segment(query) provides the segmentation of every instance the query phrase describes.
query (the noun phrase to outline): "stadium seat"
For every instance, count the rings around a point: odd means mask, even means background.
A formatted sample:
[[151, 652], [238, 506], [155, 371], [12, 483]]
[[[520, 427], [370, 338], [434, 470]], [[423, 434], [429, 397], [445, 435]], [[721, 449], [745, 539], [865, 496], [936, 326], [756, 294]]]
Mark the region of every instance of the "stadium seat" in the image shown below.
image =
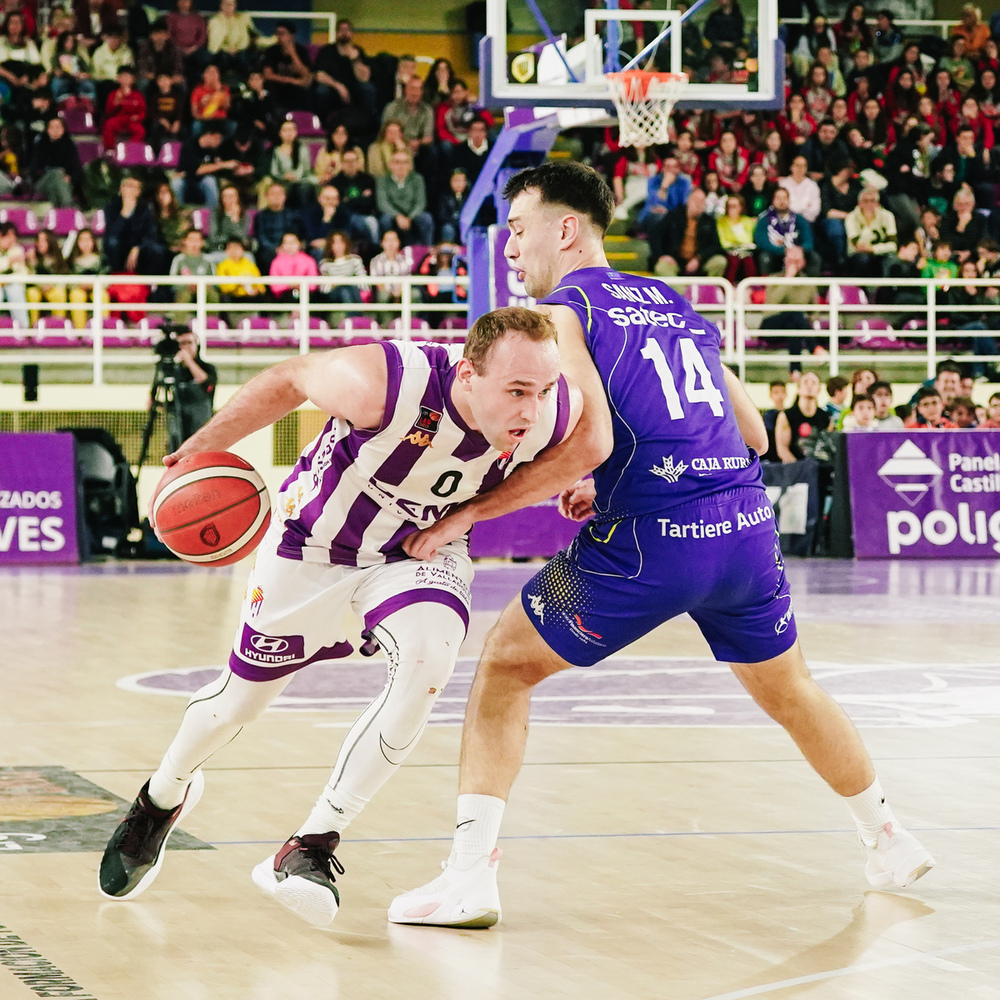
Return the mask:
[[725, 307], [725, 293], [721, 286], [690, 284], [684, 287], [684, 296], [693, 306], [707, 307], [714, 306]]
[[13, 319], [8, 315], [0, 315], [0, 348], [22, 348], [29, 345], [29, 339], [27, 333], [15, 324]]
[[191, 212], [192, 227], [207, 236], [211, 229], [211, 214], [209, 209], [196, 209]]
[[337, 329], [350, 331], [365, 330], [376, 331], [380, 329], [379, 325], [371, 316], [352, 316], [344, 319], [339, 323]]
[[900, 350], [905, 345], [895, 336], [892, 325], [885, 319], [871, 318], [858, 320], [854, 325], [854, 329], [858, 335], [853, 340], [849, 346], [857, 347], [867, 350]]
[[119, 166], [123, 167], [152, 166], [156, 161], [156, 157], [151, 146], [143, 142], [130, 142], [120, 142], [116, 144], [112, 153], [112, 161]]
[[64, 122], [66, 131], [72, 136], [87, 135], [96, 135], [97, 130], [92, 112], [76, 108], [62, 108], [59, 113]]
[[274, 318], [270, 316], [249, 316], [240, 321], [237, 326], [240, 336], [239, 341], [242, 346], [273, 348], [290, 346], [299, 342], [287, 334], [283, 334]]
[[46, 348], [73, 347], [81, 346], [83, 342], [83, 333], [75, 329], [68, 318], [60, 318], [52, 316], [44, 316], [39, 319], [37, 326], [30, 336], [34, 346]]
[[86, 218], [80, 210], [73, 208], [53, 208], [47, 212], [42, 222], [42, 228], [50, 230], [57, 236], [66, 236], [73, 232], [87, 227]]
[[88, 141], [77, 137], [75, 144], [80, 160], [82, 166], [100, 157], [102, 150], [99, 140], [95, 141]]
[[424, 340], [428, 339], [427, 334], [431, 329], [430, 324], [427, 320], [416, 317], [411, 317], [409, 324], [406, 328], [402, 317], [397, 317], [391, 321], [388, 327], [394, 337], [409, 340], [413, 339]]
[[179, 163], [181, 147], [181, 143], [177, 142], [165, 142], [162, 146], [156, 161], [156, 166], [166, 169], [176, 169]]
[[124, 321], [120, 318], [103, 317], [99, 328], [96, 320], [92, 319], [87, 322], [87, 330], [92, 337], [98, 329], [102, 330], [102, 343], [105, 348], [131, 348], [140, 346], [140, 337], [134, 332], [129, 330]]
[[99, 237], [104, 235], [106, 224], [105, 215], [103, 209], [97, 209], [91, 217], [89, 227], [95, 235]]
[[40, 228], [38, 220], [33, 210], [25, 208], [11, 208], [0, 209], [0, 223], [12, 223], [16, 226], [20, 235], [37, 233]]
[[310, 112], [302, 111], [290, 111], [285, 116], [286, 120], [293, 121], [297, 128], [300, 137], [305, 138], [326, 136], [318, 116]]

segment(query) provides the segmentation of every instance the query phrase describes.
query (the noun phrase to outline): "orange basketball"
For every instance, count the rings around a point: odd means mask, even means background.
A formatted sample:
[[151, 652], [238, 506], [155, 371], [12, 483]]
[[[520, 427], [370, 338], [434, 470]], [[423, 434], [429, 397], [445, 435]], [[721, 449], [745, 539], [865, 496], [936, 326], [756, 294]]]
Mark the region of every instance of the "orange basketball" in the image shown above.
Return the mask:
[[270, 501], [266, 485], [253, 467], [242, 458], [227, 452], [206, 452], [185, 457], [167, 470], [154, 495], [152, 509], [156, 534], [169, 549], [183, 560], [197, 564], [228, 565], [241, 560], [256, 548], [268, 526], [270, 519]]

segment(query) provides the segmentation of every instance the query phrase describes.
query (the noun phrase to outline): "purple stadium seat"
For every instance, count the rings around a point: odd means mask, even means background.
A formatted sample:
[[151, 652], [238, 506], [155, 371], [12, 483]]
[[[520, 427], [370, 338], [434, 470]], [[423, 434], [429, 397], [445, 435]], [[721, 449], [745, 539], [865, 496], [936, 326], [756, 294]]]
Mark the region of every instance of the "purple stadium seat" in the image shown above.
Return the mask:
[[439, 329], [448, 330], [454, 330], [467, 331], [469, 327], [468, 316], [451, 315], [445, 317], [439, 325]]
[[177, 142], [164, 142], [160, 150], [156, 165], [165, 169], [174, 169], [178, 166], [180, 157], [181, 143]]
[[82, 332], [75, 329], [67, 318], [59, 318], [51, 316], [40, 317], [36, 329], [31, 335], [31, 340], [34, 346], [47, 348], [54, 347], [72, 347], [81, 346], [84, 342]]
[[191, 215], [192, 223], [192, 227], [207, 236], [211, 228], [211, 215], [209, 209], [194, 209]]
[[371, 316], [352, 316], [344, 319], [339, 323], [337, 329], [349, 331], [367, 330], [372, 331], [376, 331], [380, 329], [378, 324]]
[[[131, 348], [140, 346], [140, 339], [136, 332], [128, 329], [124, 321], [120, 318], [113, 318], [105, 316], [101, 321], [100, 327], [102, 334], [102, 343], [105, 348]], [[87, 322], [87, 330], [93, 336], [98, 329], [96, 321], [92, 319]]]
[[240, 321], [236, 329], [240, 332], [240, 344], [244, 346], [257, 347], [284, 347], [292, 343], [287, 336], [282, 334], [275, 319], [269, 316], [250, 316]]
[[98, 134], [92, 113], [83, 109], [73, 108], [63, 108], [59, 113], [65, 124], [66, 131], [73, 136]]
[[131, 142], [120, 142], [116, 144], [112, 153], [112, 159], [115, 164], [122, 167], [153, 166], [156, 161], [156, 157], [151, 146], [143, 142]]
[[37, 217], [31, 209], [21, 208], [5, 208], [0, 211], [0, 223], [10, 222], [16, 225], [20, 235], [38, 232], [40, 227]]
[[97, 209], [91, 217], [89, 227], [95, 235], [99, 237], [104, 234], [106, 226], [105, 215], [103, 209]]
[[98, 158], [102, 152], [102, 148], [99, 140], [92, 141], [88, 141], [81, 139], [76, 139], [75, 143], [82, 166]]
[[50, 230], [56, 235], [65, 236], [75, 231], [86, 228], [87, 224], [86, 219], [82, 212], [73, 208], [52, 208], [45, 216], [42, 222], [42, 228]]
[[397, 317], [390, 322], [388, 328], [394, 337], [405, 339], [413, 339], [424, 340], [428, 339], [425, 333], [431, 330], [429, 322], [423, 318], [411, 317], [409, 327], [404, 328], [402, 317]]
[[291, 111], [286, 114], [286, 119], [294, 122], [298, 130], [299, 136], [303, 138], [326, 136], [320, 120], [314, 113], [303, 111]]
[[858, 320], [853, 327], [858, 334], [849, 345], [867, 350], [900, 350], [904, 345], [895, 335], [892, 327], [887, 320], [876, 318]]
[[831, 286], [829, 298], [832, 303], [850, 306], [864, 305], [868, 305], [868, 299], [866, 294], [863, 289], [857, 286], [847, 285], [842, 286]]
[[0, 348], [21, 348], [29, 345], [29, 340], [27, 334], [19, 327], [15, 326], [13, 319], [8, 315], [0, 315]]
[[692, 305], [704, 307], [716, 306], [725, 307], [725, 294], [722, 288], [710, 285], [687, 285], [684, 289], [684, 296]]

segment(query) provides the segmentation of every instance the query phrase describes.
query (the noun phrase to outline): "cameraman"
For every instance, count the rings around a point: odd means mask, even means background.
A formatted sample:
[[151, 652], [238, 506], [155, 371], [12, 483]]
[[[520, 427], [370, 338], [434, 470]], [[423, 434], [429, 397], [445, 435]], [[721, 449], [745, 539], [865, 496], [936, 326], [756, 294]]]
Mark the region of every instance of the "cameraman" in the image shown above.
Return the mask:
[[175, 352], [165, 353], [159, 363], [161, 380], [172, 385], [174, 402], [166, 406], [168, 453], [172, 453], [212, 417], [215, 387], [217, 383], [217, 370], [212, 364], [200, 358], [198, 336], [186, 330], [181, 330], [169, 335], [157, 348], [162, 352], [172, 340]]

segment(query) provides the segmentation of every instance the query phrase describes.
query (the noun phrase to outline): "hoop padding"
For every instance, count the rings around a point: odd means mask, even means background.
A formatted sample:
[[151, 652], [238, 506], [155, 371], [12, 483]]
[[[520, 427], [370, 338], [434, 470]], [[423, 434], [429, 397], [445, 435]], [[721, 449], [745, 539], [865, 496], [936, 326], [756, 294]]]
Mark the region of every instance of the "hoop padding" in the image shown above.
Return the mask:
[[669, 143], [670, 116], [674, 106], [688, 83], [688, 75], [681, 73], [669, 73], [632, 70], [606, 74], [610, 93], [617, 110], [619, 125], [619, 141], [621, 146], [648, 146]]

